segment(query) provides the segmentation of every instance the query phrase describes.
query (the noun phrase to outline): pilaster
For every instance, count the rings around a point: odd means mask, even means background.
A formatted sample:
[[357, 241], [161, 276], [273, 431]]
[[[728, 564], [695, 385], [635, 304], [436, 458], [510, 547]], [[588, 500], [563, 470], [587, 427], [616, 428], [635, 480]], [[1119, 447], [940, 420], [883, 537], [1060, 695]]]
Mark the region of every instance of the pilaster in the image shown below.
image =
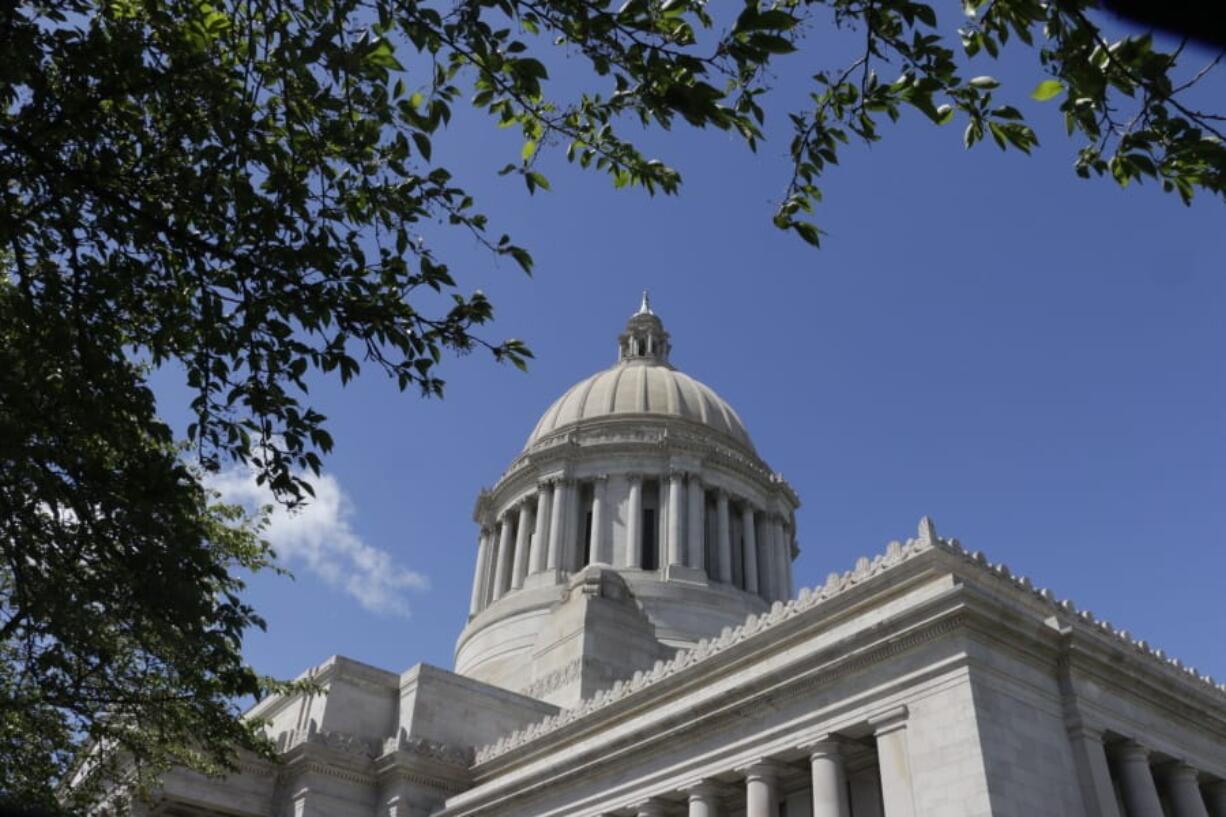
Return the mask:
[[907, 732], [909, 713], [906, 706], [901, 706], [869, 719], [868, 723], [874, 730], [877, 745], [884, 811], [887, 817], [914, 817], [915, 811], [913, 785]]

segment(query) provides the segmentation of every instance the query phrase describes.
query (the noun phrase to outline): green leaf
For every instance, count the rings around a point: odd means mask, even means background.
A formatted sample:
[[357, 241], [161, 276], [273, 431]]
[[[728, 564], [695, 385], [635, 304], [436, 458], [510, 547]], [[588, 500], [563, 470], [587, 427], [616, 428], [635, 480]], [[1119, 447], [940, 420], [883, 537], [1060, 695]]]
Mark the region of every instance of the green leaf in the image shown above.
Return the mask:
[[397, 70], [405, 70], [395, 57], [394, 50], [389, 42], [384, 39], [378, 39], [364, 57], [366, 62], [379, 68]]
[[547, 191], [551, 189], [550, 184], [545, 176], [538, 172], [534, 171], [529, 171], [528, 176], [530, 176], [535, 184], [537, 186]]
[[428, 137], [424, 134], [420, 132], [413, 132], [412, 138], [422, 156], [426, 161], [430, 161], [431, 155], [431, 143]]
[[798, 221], [792, 221], [790, 226], [804, 241], [812, 246], [816, 247], [820, 247], [820, 232], [816, 225], [808, 222]]
[[1031, 94], [1031, 97], [1037, 101], [1048, 101], [1059, 95], [1064, 90], [1064, 86], [1061, 81], [1052, 79], [1043, 81], [1039, 83]]
[[528, 140], [523, 145], [521, 152], [521, 157], [524, 162], [526, 162], [532, 158], [536, 152], [538, 144], [535, 140]]

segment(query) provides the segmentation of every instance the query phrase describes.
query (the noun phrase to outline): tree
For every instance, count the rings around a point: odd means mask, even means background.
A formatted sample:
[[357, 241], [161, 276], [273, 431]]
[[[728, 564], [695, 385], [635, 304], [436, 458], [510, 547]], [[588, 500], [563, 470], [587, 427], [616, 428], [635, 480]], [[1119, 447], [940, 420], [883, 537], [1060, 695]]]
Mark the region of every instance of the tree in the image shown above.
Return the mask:
[[[1016, 107], [999, 102], [999, 82], [970, 68], [998, 56], [1011, 38], [1037, 58], [1034, 98], [1051, 103], [1081, 146], [1075, 171], [1128, 184], [1150, 178], [1189, 201], [1197, 190], [1226, 192], [1223, 114], [1198, 108], [1197, 90], [1222, 56], [1189, 65], [1198, 48], [1181, 42], [1165, 52], [1150, 33], [1111, 39], [1092, 0], [967, 0], [952, 8], [910, 0], [782, 0], [709, 10], [700, 0], [463, 0], [451, 6], [399, 0], [44, 0], [9, 4], [0, 13], [0, 170], [0, 254], [0, 695], [0, 793], [51, 803], [80, 746], [105, 747], [84, 766], [98, 785], [73, 788], [89, 798], [119, 775], [138, 786], [171, 763], [223, 770], [237, 748], [260, 749], [256, 726], [238, 722], [232, 700], [267, 687], [240, 656], [242, 634], [262, 622], [241, 600], [241, 573], [273, 562], [255, 520], [217, 502], [201, 480], [231, 462], [246, 463], [290, 506], [305, 501], [332, 438], [306, 392], [310, 376], [331, 372], [345, 383], [367, 365], [426, 395], [442, 394], [442, 355], [481, 348], [522, 368], [530, 354], [522, 342], [483, 339], [494, 309], [480, 292], [467, 294], [426, 240], [432, 230], [457, 227], [530, 272], [529, 252], [497, 233], [431, 152], [461, 97], [523, 135], [522, 152], [502, 172], [520, 176], [530, 192], [550, 187], [536, 165], [542, 150], [557, 147], [575, 164], [609, 174], [615, 186], [675, 194], [681, 176], [620, 135], [626, 119], [667, 129], [677, 121], [735, 132], [752, 150], [762, 140], [771, 71], [813, 69], [792, 55], [807, 35], [849, 32], [859, 51], [850, 63], [816, 71], [808, 107], [791, 113], [793, 171], [773, 217], [776, 225], [816, 245], [819, 180], [850, 140], [874, 141], [908, 107], [941, 126], [959, 119], [967, 147], [989, 138], [1003, 149], [1033, 150], [1037, 137]], [[147, 386], [148, 367], [181, 362], [194, 396], [187, 448], [177, 448]], [[575, 95], [553, 94], [547, 64], [562, 53], [579, 55], [591, 69]]]

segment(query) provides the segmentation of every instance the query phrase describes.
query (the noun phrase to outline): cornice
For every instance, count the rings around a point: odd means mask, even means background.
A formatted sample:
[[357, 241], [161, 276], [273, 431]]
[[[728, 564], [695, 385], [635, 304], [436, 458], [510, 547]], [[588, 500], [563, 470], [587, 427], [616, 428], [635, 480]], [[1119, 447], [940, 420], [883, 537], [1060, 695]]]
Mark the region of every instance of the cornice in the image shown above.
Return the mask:
[[306, 774], [318, 774], [354, 783], [371, 784], [390, 778], [404, 779], [417, 784], [431, 787], [449, 795], [465, 790], [470, 785], [468, 769], [472, 761], [472, 750], [421, 738], [402, 735], [380, 741], [337, 731], [314, 730], [310, 732], [295, 730], [289, 734], [281, 755], [282, 779], [295, 780]]
[[418, 786], [435, 790], [445, 797], [457, 794], [468, 789], [470, 784], [465, 780], [447, 780], [399, 766], [393, 766], [380, 770], [378, 778], [381, 784], [386, 785], [393, 782], [405, 782]]
[[1069, 618], [1076, 626], [1113, 639], [1117, 646], [1125, 647], [1150, 660], [1151, 669], [1162, 672], [1196, 694], [1213, 693], [1214, 704], [1226, 705], [1226, 685], [1219, 685], [1140, 641], [1133, 641], [1126, 631], [1118, 630], [1085, 611], [1079, 611], [1070, 600], [1057, 600], [1050, 590], [1035, 587], [1028, 578], [1016, 576], [1003, 564], [991, 564], [981, 552], [967, 552], [956, 539], [939, 539], [931, 520], [925, 517], [919, 525], [919, 536], [904, 543], [891, 542], [885, 553], [871, 560], [861, 557], [853, 570], [829, 576], [824, 586], [802, 589], [796, 598], [785, 604], [778, 602], [763, 616], [752, 615], [739, 628], [726, 628], [717, 639], [703, 640], [693, 649], [679, 652], [670, 662], [658, 661], [649, 672], [638, 672], [628, 681], [620, 681], [574, 707], [515, 732], [475, 751], [475, 762], [478, 766], [592, 715], [614, 703], [633, 696], [650, 694], [651, 689], [669, 678], [705, 662], [748, 639], [757, 639], [786, 621], [802, 615], [817, 615], [842, 594], [879, 576], [901, 570], [901, 566], [928, 553], [976, 577], [989, 579], [1015, 599], [1022, 599], [1038, 612], [1046, 611]]
[[494, 744], [476, 750], [475, 762], [479, 765], [587, 716], [617, 701], [648, 692], [653, 687], [668, 678], [706, 661], [745, 641], [755, 638], [802, 613], [829, 602], [859, 584], [932, 548], [931, 544], [911, 540], [904, 546], [892, 547], [885, 555], [873, 560], [861, 559], [855, 569], [842, 575], [832, 574], [821, 588], [801, 590], [797, 597], [786, 604], [777, 601], [765, 614], [749, 616], [745, 623], [735, 628], [726, 628], [717, 639], [704, 639], [693, 649], [681, 651], [670, 661], [658, 661], [649, 672], [637, 671], [629, 681], [620, 681], [576, 706], [502, 738]]
[[424, 758], [467, 770], [473, 759], [473, 750], [469, 747], [460, 747], [419, 737], [401, 734], [397, 737], [385, 739], [382, 745], [382, 756], [400, 753]]
[[[532, 772], [527, 778], [505, 777], [512, 767], [500, 763], [474, 772], [478, 783], [506, 780], [495, 788], [476, 792], [453, 810], [456, 815], [493, 814], [513, 801], [526, 801], [569, 780], [582, 779], [595, 767], [605, 769], [621, 761], [641, 762], [647, 755], [666, 754], [676, 762], [676, 747], [713, 733], [747, 735], [761, 726], [763, 714], [791, 704], [793, 700], [825, 688], [872, 665], [955, 633], [963, 626], [958, 587], [906, 611], [887, 628], [869, 628], [806, 655], [781, 676], [766, 673], [695, 705], [676, 707], [671, 703], [691, 694], [711, 679], [702, 676], [654, 701], [648, 701], [627, 717], [653, 712], [660, 714], [612, 742], [603, 737], [604, 723], [593, 723], [580, 733], [554, 735], [533, 753], [515, 758], [513, 766], [529, 766], [545, 755], [553, 755], [545, 772]], [[715, 765], [730, 768], [742, 766], [758, 757], [788, 755], [815, 736], [863, 720], [864, 699], [849, 699], [807, 714], [805, 724], [793, 720], [754, 736], [753, 745], [732, 748]], [[910, 689], [944, 676], [961, 664], [965, 657], [954, 653], [950, 658], [926, 666], [923, 676], [910, 675], [898, 684]], [[671, 769], [666, 776], [696, 779], [711, 771], [712, 758], [707, 756], [690, 770]], [[737, 672], [759, 660], [761, 652], [741, 654], [733, 667], [724, 668], [723, 672]], [[876, 689], [876, 697], [889, 702], [903, 687], [887, 685]], [[612, 804], [635, 792], [610, 790], [605, 797]], [[803, 629], [782, 638], [787, 645], [808, 635]], [[597, 733], [603, 736], [597, 745], [579, 744]]]
[[670, 452], [694, 454], [734, 472], [750, 482], [757, 483], [764, 492], [778, 494], [795, 509], [800, 505], [799, 499], [782, 475], [774, 472], [756, 453], [708, 426], [683, 418], [652, 414], [628, 414], [581, 421], [539, 441], [516, 457], [491, 490], [494, 496], [524, 488], [518, 483], [534, 481], [539, 473], [561, 463], [569, 465], [587, 458], [589, 454], [623, 451], [627, 453], [655, 453], [666, 459]]

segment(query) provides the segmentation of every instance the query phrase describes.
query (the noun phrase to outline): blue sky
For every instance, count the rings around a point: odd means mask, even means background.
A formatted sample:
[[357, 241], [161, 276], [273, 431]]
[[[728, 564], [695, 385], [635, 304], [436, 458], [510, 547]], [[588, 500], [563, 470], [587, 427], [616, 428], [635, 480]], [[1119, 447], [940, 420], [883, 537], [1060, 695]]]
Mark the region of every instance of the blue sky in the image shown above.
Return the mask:
[[[426, 236], [450, 262], [463, 289], [484, 289], [498, 310], [490, 338], [523, 337], [538, 356], [526, 375], [480, 354], [446, 360], [447, 398], [425, 402], [371, 373], [344, 388], [322, 381], [311, 391], [315, 406], [329, 416], [337, 448], [327, 463], [329, 506], [280, 529], [287, 564], [297, 578], [256, 577], [249, 597], [269, 621], [269, 632], [249, 638], [246, 653], [261, 671], [290, 676], [336, 652], [397, 671], [422, 660], [447, 668], [466, 615], [478, 532], [470, 517], [478, 490], [497, 481], [546, 407], [572, 383], [614, 362], [616, 336], [646, 287], [674, 340], [673, 363], [711, 386], [739, 410], [761, 455], [799, 492], [797, 586], [812, 585], [914, 532], [920, 515], [931, 514], [940, 530], [1213, 676], [1226, 679], [1226, 421], [1226, 239], [1221, 202], [1202, 197], [1190, 209], [1152, 185], [1122, 191], [1106, 180], [1080, 181], [1071, 171], [1076, 145], [1064, 137], [1054, 106], [1028, 100], [1040, 69], [1017, 60], [984, 69], [1017, 81], [1003, 98], [1033, 115], [1043, 144], [1031, 159], [987, 145], [964, 151], [959, 124], [938, 128], [909, 115], [872, 148], [852, 145], [827, 179], [818, 221], [828, 233], [819, 252], [772, 228], [768, 217], [788, 175], [783, 110], [803, 97], [805, 85], [781, 76], [765, 145], [754, 156], [725, 134], [678, 129], [644, 139], [649, 152], [679, 167], [686, 181], [680, 197], [653, 199], [565, 165], [557, 151], [541, 158], [554, 191], [529, 197], [520, 181], [495, 172], [520, 154], [517, 136], [462, 113], [434, 150], [477, 195], [494, 228], [532, 249], [538, 269], [531, 279], [443, 228]], [[156, 381], [167, 417], [181, 424], [184, 392], [172, 371]], [[817, 68], [810, 50], [785, 65], [802, 78]]]

